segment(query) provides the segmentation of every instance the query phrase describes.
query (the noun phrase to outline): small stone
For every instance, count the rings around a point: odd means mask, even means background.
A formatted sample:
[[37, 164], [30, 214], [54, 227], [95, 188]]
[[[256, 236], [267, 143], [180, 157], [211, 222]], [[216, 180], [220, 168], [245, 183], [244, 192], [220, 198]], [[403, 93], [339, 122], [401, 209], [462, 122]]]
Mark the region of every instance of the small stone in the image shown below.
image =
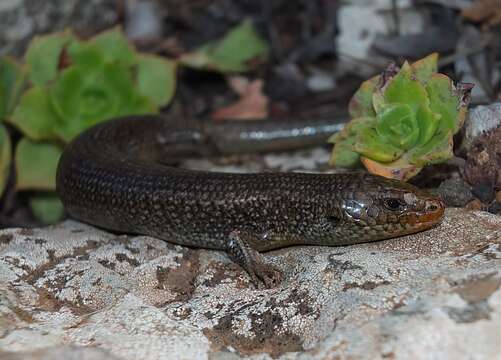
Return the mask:
[[[483, 135], [501, 125], [501, 103], [494, 103], [486, 106], [482, 105], [472, 108], [469, 112], [464, 126], [465, 132], [464, 144], [462, 145], [467, 151], [478, 137]], [[479, 85], [475, 88], [481, 88]]]
[[470, 185], [458, 176], [454, 176], [450, 178], [443, 181], [439, 186], [435, 192], [442, 197], [447, 206], [454, 207], [463, 207], [469, 202], [474, 199], [471, 189]]
[[146, 1], [128, 0], [126, 3], [126, 22], [125, 29], [127, 36], [131, 39], [153, 39], [160, 38], [162, 35], [163, 28], [161, 12], [157, 2], [151, 1]]
[[466, 204], [466, 209], [473, 210], [482, 210], [486, 207], [485, 206], [479, 199], [475, 199]]
[[473, 195], [479, 199], [482, 202], [486, 204], [491, 202], [493, 201], [495, 197], [495, 193], [493, 188], [491, 184], [484, 183], [480, 183], [478, 184], [477, 184], [472, 187], [472, 191]]
[[488, 207], [488, 211], [493, 214], [501, 214], [501, 203], [499, 202], [494, 202]]

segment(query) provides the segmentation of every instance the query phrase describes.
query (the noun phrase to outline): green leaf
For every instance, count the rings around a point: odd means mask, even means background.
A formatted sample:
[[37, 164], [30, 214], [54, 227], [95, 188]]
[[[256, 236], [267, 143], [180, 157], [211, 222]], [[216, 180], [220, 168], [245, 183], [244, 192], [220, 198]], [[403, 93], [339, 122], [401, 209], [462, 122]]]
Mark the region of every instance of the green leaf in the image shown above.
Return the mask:
[[334, 166], [338, 166], [348, 168], [355, 168], [361, 165], [360, 160], [360, 156], [357, 152], [353, 151], [353, 147], [355, 142], [355, 138], [351, 137], [337, 141], [330, 158], [329, 163]]
[[410, 151], [407, 156], [410, 163], [422, 166], [442, 162], [453, 157], [453, 146], [452, 135], [451, 131], [447, 132], [438, 131], [432, 139], [423, 145], [415, 148]]
[[135, 50], [119, 26], [103, 32], [89, 41], [98, 47], [104, 56], [106, 62], [117, 62], [126, 65], [134, 65], [136, 62], [136, 54]]
[[418, 81], [412, 78], [413, 76], [410, 66], [406, 61], [398, 73], [390, 82], [384, 90], [384, 99], [386, 104], [395, 103], [403, 103], [409, 105], [416, 112], [418, 107], [424, 104], [427, 105], [429, 102], [427, 93], [423, 85]]
[[428, 108], [430, 107], [422, 106], [418, 109], [417, 116], [420, 131], [418, 143], [416, 144], [421, 145], [426, 144], [433, 136], [437, 130], [440, 123], [441, 115], [439, 114], [435, 114]]
[[395, 147], [407, 150], [414, 146], [418, 139], [419, 135], [419, 129], [415, 114], [409, 105], [405, 104], [395, 103], [396, 104], [387, 105], [383, 110], [378, 113], [376, 129], [378, 134], [383, 142], [391, 143]]
[[138, 57], [137, 80], [138, 87], [140, 92], [154, 101], [156, 105], [161, 107], [167, 105], [174, 95], [176, 84], [176, 63], [170, 60], [158, 56], [150, 55], [142, 55]]
[[374, 116], [376, 116], [376, 114], [382, 111], [387, 105], [384, 96], [381, 92], [374, 92], [372, 96], [373, 113], [375, 110]]
[[330, 158], [329, 163], [332, 165], [350, 168], [354, 168], [360, 165], [360, 155], [354, 151], [354, 146], [357, 133], [362, 129], [368, 127], [375, 127], [376, 119], [368, 117], [362, 117], [353, 119], [344, 126], [343, 130], [331, 136], [327, 141], [335, 144], [333, 151]]
[[119, 107], [116, 116], [138, 115], [157, 112], [158, 110], [154, 102], [139, 92], [133, 81], [129, 70], [124, 66], [110, 65], [106, 65], [102, 74], [101, 79], [103, 83], [108, 85], [115, 96], [116, 96], [119, 103]]
[[59, 146], [49, 143], [39, 142], [35, 142], [26, 138], [22, 138], [17, 145], [15, 154], [16, 176], [16, 190], [55, 190], [55, 177], [58, 163], [62, 150]]
[[376, 129], [369, 127], [363, 129], [358, 133], [357, 138], [354, 144], [354, 150], [360, 154], [370, 159], [384, 163], [393, 161], [399, 158], [403, 154], [403, 150], [383, 142], [377, 133]]
[[250, 62], [256, 59], [265, 57], [268, 51], [267, 43], [259, 36], [250, 20], [246, 20], [226, 34], [224, 38], [214, 43], [205, 45], [193, 53], [184, 55], [179, 61], [185, 65], [197, 68], [202, 68], [222, 72], [242, 72], [250, 69]]
[[349, 113], [352, 118], [367, 117], [372, 117], [376, 115], [375, 110], [373, 104], [373, 95], [380, 80], [380, 76], [376, 76], [362, 83], [360, 87], [351, 99], [349, 105]]
[[53, 193], [37, 193], [30, 198], [30, 206], [33, 213], [35, 217], [41, 221], [46, 224], [52, 224], [62, 219], [64, 213], [64, 209], [62, 204], [58, 197]]
[[[115, 76], [118, 71], [120, 76], [130, 78], [129, 72], [118, 65], [100, 68], [99, 71], [91, 71], [87, 68], [79, 66], [72, 66], [64, 70], [60, 75], [58, 80], [50, 90], [51, 103], [59, 118], [63, 119], [64, 126], [73, 128], [80, 131], [105, 119], [112, 117], [120, 111], [120, 95], [125, 92], [128, 92], [133, 85], [131, 80], [123, 85], [124, 89], [115, 89], [108, 79]], [[131, 99], [127, 97], [126, 101]]]
[[105, 64], [94, 72], [87, 67], [75, 65], [65, 69], [50, 91], [51, 104], [61, 120], [56, 126], [56, 133], [67, 142], [84, 130], [100, 122], [114, 117], [130, 115], [137, 115], [156, 112], [157, 108], [153, 102], [145, 96], [141, 95], [133, 82], [131, 72], [128, 67], [122, 64]]
[[95, 77], [93, 73], [89, 74], [86, 76], [84, 68], [75, 65], [67, 68], [61, 72], [56, 83], [49, 89], [50, 98], [52, 107], [57, 114], [59, 118], [63, 119], [64, 124], [71, 122], [80, 122], [79, 116], [81, 111], [81, 98], [87, 82], [94, 82]]
[[30, 80], [36, 85], [44, 85], [55, 78], [57, 74], [61, 54], [64, 47], [73, 37], [72, 32], [66, 31], [64, 32], [41, 36], [37, 36], [30, 42], [24, 59], [30, 68]]
[[0, 123], [0, 198], [2, 195], [8, 180], [11, 161], [11, 143], [9, 135], [5, 127]]
[[55, 129], [58, 120], [57, 115], [52, 108], [49, 96], [45, 88], [38, 86], [34, 86], [23, 94], [11, 117], [7, 120], [18, 128], [26, 135], [32, 139], [37, 140], [41, 140], [56, 139]]
[[154, 102], [149, 98], [145, 96], [138, 94], [134, 94], [133, 98], [127, 105], [123, 107], [123, 111], [121, 112], [119, 116], [140, 115], [149, 114], [158, 112], [158, 109]]
[[430, 101], [430, 107], [431, 111], [440, 115], [441, 116], [440, 121], [439, 129], [445, 131], [452, 130], [454, 135], [458, 131], [462, 123], [459, 118], [459, 106], [460, 100], [454, 91], [452, 80], [443, 74], [434, 74], [426, 86], [426, 90], [429, 95]]
[[18, 101], [25, 84], [27, 75], [26, 68], [18, 64], [12, 59], [3, 56], [0, 60], [0, 120], [8, 115], [12, 112]]
[[433, 53], [415, 62], [411, 65], [412, 71], [417, 80], [421, 82], [422, 84], [426, 84], [429, 80], [433, 74], [437, 73], [438, 69], [438, 53]]
[[100, 48], [96, 45], [92, 43], [75, 40], [68, 45], [68, 54], [71, 59], [73, 64], [75, 64], [92, 69], [96, 69], [100, 67], [104, 64], [105, 60], [104, 54], [102, 53]]

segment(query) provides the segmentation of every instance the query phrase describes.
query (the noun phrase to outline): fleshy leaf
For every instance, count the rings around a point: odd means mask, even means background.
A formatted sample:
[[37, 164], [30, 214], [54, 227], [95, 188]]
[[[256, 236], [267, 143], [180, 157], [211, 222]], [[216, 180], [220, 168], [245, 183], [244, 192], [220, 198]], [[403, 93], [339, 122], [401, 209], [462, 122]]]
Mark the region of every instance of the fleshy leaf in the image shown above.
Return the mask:
[[458, 116], [459, 98], [454, 92], [452, 80], [443, 74], [434, 74], [431, 78], [426, 87], [426, 91], [428, 92], [430, 100], [430, 108], [434, 113], [438, 113], [441, 117], [439, 129], [446, 131], [451, 130], [455, 133], [459, 130], [462, 125], [462, 121], [459, 121]]
[[419, 128], [417, 122], [416, 116], [409, 105], [400, 103], [394, 103], [396, 104], [387, 105], [383, 110], [378, 113], [376, 129], [379, 136], [381, 137], [382, 141], [389, 143], [396, 147], [406, 150], [414, 146], [419, 136]]
[[176, 84], [176, 63], [170, 60], [158, 56], [150, 55], [142, 55], [138, 57], [137, 79], [138, 87], [140, 92], [154, 101], [160, 107], [167, 105], [174, 95]]
[[38, 86], [34, 86], [23, 94], [18, 105], [15, 109], [13, 115], [7, 120], [19, 129], [26, 135], [32, 139], [37, 140], [53, 139], [56, 138], [54, 128], [57, 122], [57, 114], [52, 110], [49, 95], [43, 87]]
[[155, 112], [157, 108], [151, 100], [139, 93], [132, 80], [131, 74], [127, 67], [121, 64], [105, 64], [99, 70], [91, 71], [87, 68], [82, 68], [77, 65], [67, 68], [62, 74], [51, 90], [51, 103], [59, 118], [64, 120], [57, 125], [57, 133], [64, 141], [68, 141], [87, 128], [109, 118], [128, 115], [136, 115]]
[[443, 132], [439, 131], [429, 142], [410, 151], [407, 157], [411, 163], [423, 166], [440, 162], [450, 159], [453, 155], [452, 132]]
[[[50, 91], [51, 101], [54, 109], [61, 119], [65, 119], [65, 123], [72, 122], [78, 122], [84, 130], [87, 123], [96, 123], [117, 113], [119, 109], [119, 105], [118, 96], [112, 91], [114, 90], [104, 78], [106, 77], [105, 71], [91, 72], [90, 73], [83, 68], [78, 66], [72, 66], [63, 71], [58, 80]], [[123, 76], [130, 76], [126, 70]], [[116, 66], [109, 70], [115, 71]]]
[[75, 64], [92, 69], [96, 69], [103, 65], [105, 61], [104, 55], [101, 50], [97, 45], [93, 43], [74, 40], [68, 46], [67, 50], [73, 64]]
[[9, 175], [12, 153], [11, 147], [11, 143], [9, 135], [5, 127], [0, 123], [0, 198], [1, 198], [7, 182]]
[[416, 145], [421, 145], [425, 144], [430, 141], [433, 136], [436, 132], [440, 123], [441, 115], [437, 113], [433, 113], [427, 106], [421, 105], [417, 112], [417, 116], [419, 127], [419, 139]]
[[360, 87], [354, 95], [350, 101], [349, 106], [349, 113], [352, 118], [365, 117], [372, 117], [376, 115], [373, 104], [373, 95], [380, 80], [380, 76], [376, 76], [362, 83]]
[[360, 154], [380, 162], [390, 162], [399, 158], [404, 151], [390, 144], [382, 142], [374, 128], [364, 128], [358, 133], [357, 138], [354, 144], [354, 150]]
[[49, 143], [39, 142], [35, 142], [26, 138], [22, 138], [17, 145], [15, 154], [16, 174], [16, 190], [39, 190], [50, 191], [55, 190], [55, 178], [58, 161], [62, 151], [61, 147]]
[[433, 53], [413, 63], [411, 66], [413, 73], [418, 81], [419, 81], [423, 84], [427, 83], [433, 74], [437, 73], [438, 69], [438, 53]]
[[423, 85], [420, 84], [418, 80], [412, 79], [412, 72], [409, 64], [405, 62], [398, 74], [394, 77], [384, 90], [384, 95], [385, 103], [404, 103], [410, 106], [415, 111], [420, 105], [429, 103], [428, 95]]
[[[138, 115], [156, 112], [159, 111], [153, 100], [143, 95], [135, 85], [126, 67], [121, 67], [109, 65], [106, 65], [102, 77], [103, 83], [109, 84], [112, 91], [118, 98], [120, 105], [116, 116]], [[96, 123], [95, 121], [92, 125]]]
[[343, 139], [337, 142], [337, 144], [332, 153], [329, 162], [330, 165], [343, 167], [346, 168], [355, 168], [360, 166], [360, 155], [353, 150], [355, 140], [352, 136], [352, 138]]
[[136, 54], [135, 50], [126, 37], [120, 27], [117, 27], [103, 32], [91, 39], [91, 43], [95, 44], [100, 50], [104, 56], [106, 62], [118, 62], [124, 65], [132, 65], [136, 63]]
[[13, 59], [2, 57], [0, 60], [0, 119], [4, 118], [11, 113], [18, 102], [26, 81], [27, 72], [25, 67], [16, 63]]
[[64, 213], [64, 209], [62, 204], [58, 197], [53, 193], [37, 193], [30, 198], [30, 207], [35, 217], [41, 221], [45, 224], [52, 224], [62, 219]]
[[241, 72], [249, 70], [251, 61], [257, 59], [265, 57], [268, 51], [268, 47], [265, 41], [259, 36], [250, 20], [246, 20], [226, 34], [224, 38], [214, 43], [205, 45], [193, 53], [187, 54], [181, 57], [180, 61], [185, 65], [197, 68], [222, 72]]
[[29, 45], [24, 59], [30, 68], [30, 80], [36, 85], [44, 85], [55, 78], [57, 74], [61, 54], [63, 49], [72, 38], [72, 33], [68, 31], [51, 34], [50, 35], [36, 36]]

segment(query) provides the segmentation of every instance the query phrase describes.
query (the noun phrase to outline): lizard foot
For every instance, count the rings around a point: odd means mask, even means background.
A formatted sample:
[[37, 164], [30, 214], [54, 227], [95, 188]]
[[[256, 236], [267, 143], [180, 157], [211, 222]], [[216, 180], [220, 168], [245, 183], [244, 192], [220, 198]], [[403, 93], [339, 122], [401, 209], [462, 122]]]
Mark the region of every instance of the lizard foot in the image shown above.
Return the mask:
[[228, 244], [227, 252], [232, 260], [243, 267], [249, 274], [254, 285], [258, 288], [272, 288], [278, 286], [281, 282], [283, 277], [281, 272], [271, 265], [265, 263], [263, 256], [256, 250], [252, 248], [250, 244], [253, 236], [239, 231], [233, 231], [229, 234], [230, 240]]

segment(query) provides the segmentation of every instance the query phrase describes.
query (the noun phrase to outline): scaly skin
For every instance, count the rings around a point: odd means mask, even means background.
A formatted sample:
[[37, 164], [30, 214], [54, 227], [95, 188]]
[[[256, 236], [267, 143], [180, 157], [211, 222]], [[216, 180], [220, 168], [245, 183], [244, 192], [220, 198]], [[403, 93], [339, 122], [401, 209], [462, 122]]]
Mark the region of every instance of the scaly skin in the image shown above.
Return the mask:
[[[280, 280], [280, 273], [265, 265], [258, 252], [298, 244], [332, 245], [344, 245], [379, 240], [416, 232], [430, 228], [441, 220], [444, 210], [443, 202], [437, 197], [408, 184], [362, 173], [337, 174], [283, 173], [232, 174], [181, 169], [158, 163], [199, 151], [223, 152], [227, 143], [234, 145], [247, 140], [247, 146], [270, 151], [270, 139], [257, 136], [249, 141], [249, 136], [240, 133], [256, 133], [253, 128], [261, 125], [238, 124], [203, 128], [195, 123], [182, 123], [169, 121], [157, 115], [116, 119], [94, 127], [83, 133], [67, 146], [60, 160], [57, 176], [57, 190], [66, 209], [75, 218], [101, 227], [122, 232], [150, 235], [175, 243], [194, 247], [224, 250], [248, 271], [255, 283], [261, 281], [271, 287]], [[312, 143], [324, 138], [332, 129], [319, 122], [305, 131], [300, 123], [278, 124], [285, 137], [274, 141], [280, 149], [295, 146], [295, 142]], [[285, 126], [295, 126], [297, 130], [287, 133]], [[292, 133], [297, 137], [293, 142], [289, 139]]]

